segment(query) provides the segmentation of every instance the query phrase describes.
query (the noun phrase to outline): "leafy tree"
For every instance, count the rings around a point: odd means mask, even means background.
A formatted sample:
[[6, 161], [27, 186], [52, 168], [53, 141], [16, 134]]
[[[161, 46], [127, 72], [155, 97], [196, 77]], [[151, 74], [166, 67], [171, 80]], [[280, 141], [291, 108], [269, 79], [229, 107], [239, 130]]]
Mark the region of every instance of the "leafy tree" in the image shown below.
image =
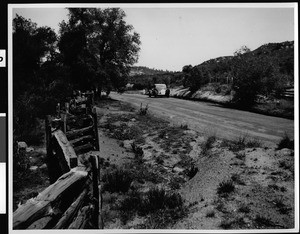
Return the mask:
[[254, 105], [258, 94], [262, 94], [264, 90], [264, 82], [269, 81], [270, 77], [273, 77], [274, 69], [270, 63], [266, 60], [259, 60], [253, 57], [249, 56], [241, 56], [243, 57], [237, 56], [239, 57], [234, 58], [232, 67], [233, 83], [232, 87], [235, 92], [233, 102], [241, 106], [246, 108], [250, 107]]
[[204, 67], [193, 67], [190, 65], [188, 65], [183, 67], [183, 72], [185, 76], [184, 81], [184, 85], [185, 87], [189, 87], [192, 92], [194, 92], [198, 90], [201, 86], [209, 82], [209, 74], [206, 68]]
[[97, 8], [70, 8], [68, 22], [63, 21], [60, 25], [60, 35], [59, 48], [62, 54], [64, 64], [70, 67], [72, 75], [72, 82], [80, 89], [85, 89], [93, 87], [98, 87], [100, 91], [104, 88], [109, 90], [113, 88], [119, 88], [126, 85], [126, 79], [130, 70], [130, 66], [137, 62], [140, 42], [139, 36], [136, 32], [132, 32], [133, 26], [126, 24], [124, 19], [126, 15], [124, 11], [118, 8], [99, 9]]
[[39, 78], [36, 73], [40, 68], [44, 60], [49, 59], [53, 54], [55, 49], [56, 35], [52, 29], [48, 27], [37, 27], [36, 23], [33, 23], [30, 19], [28, 20], [21, 16], [17, 15], [13, 20], [13, 58], [14, 94], [16, 98], [37, 82], [39, 82]]
[[69, 95], [71, 88], [68, 78], [69, 74], [68, 68], [61, 65], [60, 56], [56, 49], [57, 36], [51, 28], [47, 27], [39, 27], [29, 19], [17, 15], [13, 20], [13, 78], [14, 110], [13, 114], [14, 126], [14, 132], [17, 138], [26, 139], [27, 143], [36, 143], [43, 138], [36, 134], [37, 118], [43, 118], [45, 114], [52, 114], [55, 110], [55, 105], [59, 102], [63, 101]]
[[188, 87], [189, 83], [188, 85], [188, 82], [190, 79], [191, 73], [192, 67], [193, 69], [192, 65], [186, 65], [182, 68], [182, 72], [184, 75], [183, 81], [183, 85], [184, 87]]

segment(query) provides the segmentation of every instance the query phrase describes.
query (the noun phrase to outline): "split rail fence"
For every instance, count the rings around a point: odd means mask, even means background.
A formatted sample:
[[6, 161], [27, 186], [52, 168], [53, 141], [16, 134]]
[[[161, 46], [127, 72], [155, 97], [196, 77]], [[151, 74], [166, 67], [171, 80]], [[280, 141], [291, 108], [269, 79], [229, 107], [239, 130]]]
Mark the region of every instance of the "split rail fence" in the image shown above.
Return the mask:
[[99, 145], [97, 123], [97, 114], [94, 105], [93, 93], [90, 93], [87, 98], [71, 102], [65, 104], [64, 108], [57, 107], [57, 112], [55, 116], [47, 116], [45, 120], [46, 130], [46, 136], [47, 164], [50, 182], [51, 185], [44, 190], [34, 198], [29, 199], [26, 203], [20, 206], [13, 214], [13, 229], [99, 229], [103, 228], [103, 224], [101, 210], [102, 205], [100, 179], [100, 171], [99, 154], [91, 155], [86, 153], [92, 151], [99, 151]]

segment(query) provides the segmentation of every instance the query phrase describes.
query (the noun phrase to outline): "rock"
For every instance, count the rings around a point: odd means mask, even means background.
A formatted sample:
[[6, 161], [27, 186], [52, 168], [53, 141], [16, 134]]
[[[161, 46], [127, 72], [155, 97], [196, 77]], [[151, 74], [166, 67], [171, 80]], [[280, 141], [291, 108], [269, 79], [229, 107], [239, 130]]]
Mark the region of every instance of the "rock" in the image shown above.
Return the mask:
[[123, 124], [122, 123], [121, 121], [117, 121], [111, 124], [112, 125], [113, 125], [117, 127], [119, 127]]
[[28, 147], [26, 143], [27, 142], [19, 141], [21, 142], [17, 142], [18, 148], [18, 150], [26, 150], [27, 146]]
[[143, 149], [143, 159], [148, 160], [150, 160], [152, 157], [152, 153], [150, 151]]
[[31, 166], [29, 169], [29, 170], [34, 171], [38, 169], [38, 166]]
[[282, 148], [284, 149], [279, 150], [276, 152], [276, 156], [283, 157], [292, 155], [293, 150], [286, 148]]
[[33, 152], [34, 150], [34, 148], [32, 147], [28, 147], [27, 149], [26, 147], [26, 152]]
[[174, 167], [172, 171], [179, 174], [179, 173], [183, 173], [185, 169], [181, 168], [176, 166], [177, 167]]
[[39, 167], [39, 169], [43, 169], [47, 168], [47, 165], [45, 163], [43, 164]]
[[123, 147], [126, 149], [132, 149], [132, 146], [133, 140], [124, 140], [123, 143]]
[[133, 181], [132, 181], [130, 185], [130, 189], [136, 191], [142, 188], [143, 186], [143, 184], [139, 183], [139, 182], [135, 180]]
[[174, 167], [174, 165], [175, 165], [181, 160], [179, 156], [175, 155], [174, 156], [166, 158], [164, 161], [164, 165], [170, 167]]
[[135, 122], [136, 120], [137, 119], [133, 118], [129, 121]]

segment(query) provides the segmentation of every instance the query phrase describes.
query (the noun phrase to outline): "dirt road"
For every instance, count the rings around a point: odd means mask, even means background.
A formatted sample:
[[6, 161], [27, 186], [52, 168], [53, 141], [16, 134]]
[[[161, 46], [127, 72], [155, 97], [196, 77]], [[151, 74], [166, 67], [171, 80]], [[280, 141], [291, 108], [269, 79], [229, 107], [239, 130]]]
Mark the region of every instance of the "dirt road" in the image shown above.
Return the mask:
[[292, 120], [275, 117], [272, 117], [244, 111], [232, 109], [222, 107], [217, 104], [202, 102], [198, 102], [172, 98], [150, 98], [146, 95], [132, 94], [123, 94], [111, 93], [110, 96], [114, 99], [130, 103], [136, 106], [140, 106], [142, 102], [143, 106], [148, 104], [150, 112], [155, 113], [167, 119], [176, 124], [187, 124], [189, 128], [201, 132], [208, 134], [216, 134], [216, 137], [228, 139], [235, 139], [246, 134], [247, 136], [262, 140], [266, 143], [272, 145], [277, 144], [280, 139], [287, 133], [289, 137], [294, 138], [294, 121]]

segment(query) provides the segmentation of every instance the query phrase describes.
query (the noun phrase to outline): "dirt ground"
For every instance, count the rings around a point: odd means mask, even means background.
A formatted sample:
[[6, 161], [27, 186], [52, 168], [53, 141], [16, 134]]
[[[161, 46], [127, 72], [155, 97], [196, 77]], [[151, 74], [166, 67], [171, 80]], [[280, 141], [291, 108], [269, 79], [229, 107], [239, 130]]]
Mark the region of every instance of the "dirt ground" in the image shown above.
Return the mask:
[[[135, 153], [132, 147], [133, 141], [142, 148], [142, 155], [144, 164], [149, 166], [154, 175], [162, 178], [154, 183], [145, 183], [142, 189], [153, 186], [157, 186], [180, 193], [183, 198], [188, 209], [187, 215], [173, 223], [167, 224], [166, 229], [198, 229], [202, 230], [221, 229], [289, 229], [294, 228], [295, 207], [294, 192], [294, 151], [286, 148], [278, 150], [274, 147], [266, 146], [262, 142], [251, 139], [238, 139], [234, 141], [219, 140], [212, 132], [205, 131], [201, 133], [189, 129], [185, 126], [177, 126], [164, 120], [158, 120], [148, 112], [144, 117], [138, 114], [139, 109], [134, 109], [130, 105], [117, 101], [102, 101], [98, 106], [100, 144], [100, 150], [110, 162], [118, 167], [123, 167], [135, 158]], [[120, 221], [117, 210], [110, 212], [111, 206], [104, 204], [106, 217], [105, 228], [139, 228], [141, 223], [148, 221], [146, 219], [137, 215], [125, 224]], [[105, 193], [103, 202], [111, 203], [112, 196], [115, 203], [121, 195]], [[132, 133], [134, 137], [122, 138], [125, 132], [134, 128], [141, 130], [139, 134]], [[222, 191], [222, 183], [231, 185], [234, 189], [227, 191]], [[193, 176], [188, 176], [194, 166], [198, 171]], [[179, 181], [176, 186], [172, 183], [175, 179]]]
[[[172, 220], [163, 214], [159, 218], [148, 215], [131, 214], [126, 218], [119, 208], [121, 203], [129, 197], [130, 193], [111, 192], [105, 191], [103, 195], [103, 216], [105, 229], [136, 229], [145, 228], [150, 229], [158, 227], [168, 229], [220, 230], [225, 229], [290, 229], [294, 228], [295, 215], [294, 150], [285, 148], [278, 150], [273, 146], [266, 145], [262, 142], [245, 137], [230, 141], [219, 139], [215, 132], [206, 129], [202, 131], [189, 129], [187, 125], [180, 125], [155, 117], [153, 111], [144, 109], [145, 113], [140, 113], [141, 109], [136, 108], [124, 102], [109, 100], [98, 101], [97, 107], [100, 150], [100, 154], [103, 160], [102, 176], [118, 168], [133, 172], [135, 178], [130, 185], [130, 192], [138, 191], [144, 194], [152, 188], [162, 188], [169, 192], [175, 192], [180, 194], [184, 202], [184, 212], [179, 215], [171, 214]], [[22, 203], [37, 194], [49, 185], [45, 163], [45, 149], [41, 147], [34, 147], [33, 151], [29, 152], [31, 171], [30, 176], [24, 178], [23, 185], [14, 180], [14, 211], [18, 203]]]

